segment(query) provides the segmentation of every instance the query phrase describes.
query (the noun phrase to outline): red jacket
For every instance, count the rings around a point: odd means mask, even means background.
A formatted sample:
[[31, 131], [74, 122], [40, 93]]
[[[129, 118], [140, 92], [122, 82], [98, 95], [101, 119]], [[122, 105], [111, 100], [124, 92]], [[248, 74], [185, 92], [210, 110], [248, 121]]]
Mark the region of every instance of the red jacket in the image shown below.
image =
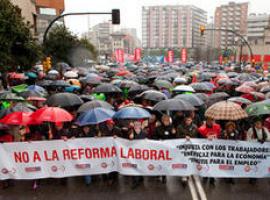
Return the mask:
[[14, 141], [14, 137], [13, 136], [9, 134], [5, 134], [5, 135], [0, 136], [0, 142], [8, 143], [9, 142], [13, 142]]
[[198, 128], [198, 131], [202, 137], [207, 138], [209, 136], [214, 136], [215, 138], [219, 138], [221, 133], [221, 128], [219, 124], [214, 123], [212, 127], [212, 128], [207, 127], [206, 124], [205, 124]]

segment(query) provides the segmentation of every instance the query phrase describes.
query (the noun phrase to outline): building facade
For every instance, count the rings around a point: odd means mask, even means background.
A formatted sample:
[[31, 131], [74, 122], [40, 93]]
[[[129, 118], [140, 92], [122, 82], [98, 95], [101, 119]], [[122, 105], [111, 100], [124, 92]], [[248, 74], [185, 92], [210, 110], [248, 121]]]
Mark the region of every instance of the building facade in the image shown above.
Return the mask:
[[[247, 25], [248, 7], [248, 3], [240, 3], [230, 2], [226, 5], [220, 5], [222, 6], [216, 8], [215, 13], [215, 17], [214, 21], [216, 30], [217, 29], [228, 29], [233, 30], [242, 35], [245, 36], [247, 35]], [[233, 33], [220, 31], [215, 31], [215, 47], [218, 48], [229, 48], [233, 46], [234, 46], [236, 37]]]
[[142, 7], [142, 44], [143, 48], [183, 48], [181, 47], [189, 48], [193, 48], [201, 46], [205, 44], [205, 37], [201, 37], [199, 29], [200, 25], [206, 26], [207, 20], [207, 15], [206, 11], [191, 5], [183, 6], [177, 5], [175, 6], [158, 6]]
[[250, 14], [248, 17], [248, 27], [247, 34], [248, 42], [253, 45], [262, 45], [264, 42], [267, 31], [265, 31], [266, 29], [270, 27], [270, 15], [268, 14], [257, 14], [259, 15], [254, 14]]
[[[55, 1], [49, 0], [36, 0], [36, 4], [37, 20], [37, 36], [39, 41], [42, 42], [44, 33], [50, 22], [56, 17], [62, 14], [65, 8], [64, 0], [59, 0]], [[59, 19], [60, 23], [64, 23], [64, 19]]]
[[33, 35], [35, 35], [37, 31], [36, 26], [37, 21], [36, 4], [34, 0], [11, 0], [11, 3], [18, 6], [21, 10], [21, 14], [24, 18], [26, 23], [29, 23], [31, 27], [31, 31]]

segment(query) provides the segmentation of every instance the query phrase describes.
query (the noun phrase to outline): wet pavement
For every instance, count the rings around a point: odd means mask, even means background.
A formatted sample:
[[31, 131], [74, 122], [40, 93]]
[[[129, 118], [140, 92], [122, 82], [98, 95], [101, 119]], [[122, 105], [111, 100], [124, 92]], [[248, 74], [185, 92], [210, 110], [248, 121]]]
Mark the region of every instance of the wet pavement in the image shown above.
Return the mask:
[[[167, 183], [163, 184], [157, 177], [144, 177], [144, 184], [133, 190], [131, 187], [131, 177], [127, 177], [119, 176], [119, 182], [109, 187], [107, 183], [103, 181], [101, 176], [96, 176], [94, 181], [91, 185], [86, 186], [82, 177], [77, 177], [69, 178], [66, 185], [61, 184], [61, 179], [46, 179], [41, 181], [41, 184], [37, 191], [33, 191], [32, 186], [32, 181], [14, 181], [14, 185], [4, 190], [0, 190], [0, 200], [79, 200], [99, 199], [106, 200], [145, 200], [143, 199], [152, 200], [188, 200], [192, 199], [189, 186], [183, 188], [180, 181], [180, 178], [174, 177], [167, 177]], [[270, 199], [270, 179], [258, 179], [257, 183], [254, 185], [249, 184], [249, 179], [235, 179], [235, 184], [229, 184], [223, 179], [217, 179], [215, 186], [209, 184], [205, 184], [201, 181], [207, 200], [265, 200]], [[204, 200], [199, 196], [198, 200]]]
[[220, 179], [216, 181], [216, 185], [214, 186], [202, 184], [203, 186], [208, 200], [262, 200], [269, 200], [270, 198], [270, 179], [258, 179], [256, 184], [253, 185], [249, 184], [249, 179], [244, 178], [242, 179], [235, 179], [235, 184], [230, 184], [226, 183], [224, 179]]
[[118, 183], [112, 186], [109, 186], [101, 180], [97, 180], [88, 186], [85, 185], [83, 180], [81, 177], [69, 178], [67, 184], [68, 185], [62, 185], [59, 179], [42, 180], [40, 188], [36, 191], [33, 191], [31, 187], [31, 181], [15, 181], [14, 186], [0, 191], [0, 200], [79, 200], [100, 199], [104, 200], [108, 199], [113, 200], [141, 200], [145, 199], [154, 200], [165, 200], [169, 199], [174, 200], [188, 200], [192, 198], [188, 187], [183, 188], [180, 181], [180, 178], [172, 177], [167, 177], [167, 183], [163, 184], [161, 181], [154, 177], [146, 177], [144, 180], [144, 184], [133, 190], [131, 187], [131, 177], [124, 177], [120, 176]]

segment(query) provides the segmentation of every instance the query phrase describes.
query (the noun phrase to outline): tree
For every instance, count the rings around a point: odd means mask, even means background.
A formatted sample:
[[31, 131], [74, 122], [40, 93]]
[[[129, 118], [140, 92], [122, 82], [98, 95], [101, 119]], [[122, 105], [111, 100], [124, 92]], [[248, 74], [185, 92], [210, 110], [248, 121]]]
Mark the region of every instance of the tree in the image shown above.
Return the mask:
[[78, 48], [87, 50], [93, 55], [93, 59], [95, 59], [97, 54], [95, 49], [93, 45], [86, 39], [80, 39], [65, 27], [65, 26], [61, 25], [57, 25], [50, 31], [48, 37], [44, 43], [43, 45], [44, 51], [45, 54], [51, 56], [54, 64], [58, 62], [65, 62], [71, 65], [73, 65], [71, 54], [78, 49]]
[[0, 66], [3, 71], [7, 71], [12, 69], [15, 70], [19, 65], [21, 70], [27, 70], [31, 68], [33, 64], [34, 64], [40, 59], [41, 55], [41, 48], [36, 42], [32, 36], [30, 30], [30, 25], [25, 23], [23, 18], [21, 14], [21, 9], [17, 6], [13, 5], [9, 0], [0, 0], [0, 25], [1, 23], [0, 30]]

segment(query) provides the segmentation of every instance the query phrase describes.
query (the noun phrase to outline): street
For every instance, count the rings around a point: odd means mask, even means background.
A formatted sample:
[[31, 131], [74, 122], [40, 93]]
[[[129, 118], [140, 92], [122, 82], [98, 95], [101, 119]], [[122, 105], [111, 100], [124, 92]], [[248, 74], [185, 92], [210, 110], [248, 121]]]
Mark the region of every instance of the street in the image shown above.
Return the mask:
[[[41, 185], [36, 191], [33, 191], [31, 185], [32, 181], [15, 181], [15, 185], [7, 189], [1, 191], [0, 196], [0, 200], [45, 200], [49, 199], [58, 200], [71, 200], [76, 199], [80, 200], [93, 199], [105, 199], [120, 200], [124, 199], [135, 200], [139, 199], [160, 200], [170, 199], [171, 200], [188, 200], [193, 199], [204, 200], [199, 194], [192, 198], [191, 191], [192, 189], [188, 186], [185, 188], [181, 185], [180, 178], [172, 177], [167, 177], [167, 183], [163, 184], [155, 177], [147, 177], [144, 181], [144, 186], [141, 186], [134, 190], [132, 190], [130, 184], [131, 182], [130, 177], [126, 177], [120, 176], [119, 183], [112, 186], [108, 186], [103, 181], [99, 180], [88, 186], [84, 185], [82, 178], [80, 177], [69, 178], [67, 186], [61, 185], [60, 180], [54, 179], [50, 179], [42, 180]], [[263, 200], [268, 198], [270, 183], [268, 179], [259, 179], [256, 185], [251, 185], [248, 183], [248, 179], [236, 179], [235, 184], [233, 185], [226, 183], [224, 180], [220, 179], [216, 181], [216, 186], [208, 185], [203, 185], [207, 200], [213, 200], [217, 199], [224, 200], [232, 199], [247, 200]], [[197, 194], [197, 188], [194, 180], [193, 184]]]

